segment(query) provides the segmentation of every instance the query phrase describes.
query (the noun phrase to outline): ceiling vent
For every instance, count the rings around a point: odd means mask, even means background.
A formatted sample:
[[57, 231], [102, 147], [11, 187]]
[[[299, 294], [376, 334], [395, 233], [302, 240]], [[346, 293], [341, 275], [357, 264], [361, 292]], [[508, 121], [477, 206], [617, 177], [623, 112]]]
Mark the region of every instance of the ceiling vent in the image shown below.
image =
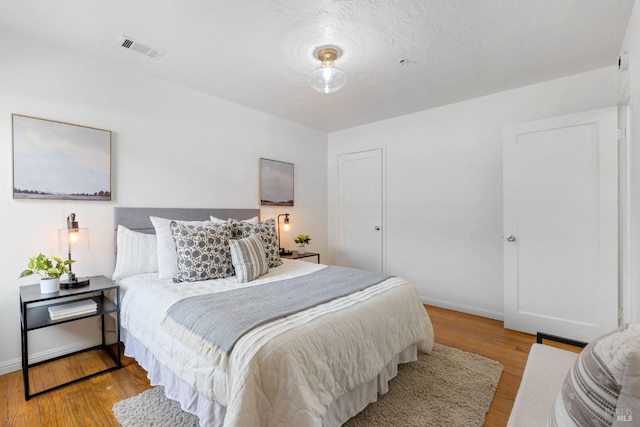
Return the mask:
[[154, 59], [159, 60], [166, 52], [146, 46], [138, 42], [127, 36], [123, 35], [120, 39], [120, 43], [123, 48], [129, 49], [147, 56]]

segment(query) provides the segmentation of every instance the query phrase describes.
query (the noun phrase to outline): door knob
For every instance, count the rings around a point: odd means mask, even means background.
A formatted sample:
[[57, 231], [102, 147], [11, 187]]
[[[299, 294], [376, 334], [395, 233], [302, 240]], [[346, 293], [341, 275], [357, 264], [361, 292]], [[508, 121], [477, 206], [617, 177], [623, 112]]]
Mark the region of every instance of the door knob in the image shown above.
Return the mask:
[[374, 230], [379, 231], [381, 229], [380, 226], [374, 226]]
[[509, 234], [506, 238], [506, 239], [508, 242], [512, 242], [516, 241], [516, 237], [513, 235]]

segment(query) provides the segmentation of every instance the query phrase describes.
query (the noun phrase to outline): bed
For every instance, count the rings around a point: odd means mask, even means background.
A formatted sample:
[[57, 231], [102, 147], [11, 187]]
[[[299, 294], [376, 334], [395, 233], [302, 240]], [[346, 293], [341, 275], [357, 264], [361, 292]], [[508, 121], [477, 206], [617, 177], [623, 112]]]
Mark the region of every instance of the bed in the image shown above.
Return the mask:
[[[256, 223], [260, 213], [258, 209], [205, 209], [129, 208], [115, 207], [114, 219], [118, 235], [118, 251], [115, 278], [121, 287], [121, 327], [126, 356], [134, 357], [147, 372], [152, 385], [163, 385], [167, 396], [179, 402], [184, 410], [199, 416], [200, 426], [339, 426], [387, 391], [387, 382], [396, 375], [398, 364], [416, 360], [419, 352], [429, 353], [433, 345], [433, 331], [430, 320], [413, 286], [401, 278], [389, 277], [373, 280], [362, 289], [334, 298], [319, 297], [320, 304], [312, 302], [314, 292], [298, 292], [298, 302], [312, 306], [258, 323], [238, 336], [228, 352], [219, 353], [219, 344], [203, 348], [211, 340], [189, 340], [176, 333], [172, 317], [175, 307], [187, 307], [186, 302], [224, 301], [233, 314], [224, 314], [221, 307], [198, 313], [196, 308], [183, 310], [206, 326], [233, 329], [224, 322], [225, 318], [241, 323], [245, 306], [248, 318], [251, 307], [265, 306], [267, 301], [289, 300], [279, 288], [286, 284], [294, 294], [303, 282], [323, 276], [328, 288], [349, 288], [348, 274], [366, 276], [365, 272], [342, 270], [338, 267], [284, 259], [254, 279], [238, 284], [241, 274], [208, 280], [193, 280], [177, 283], [162, 271], [164, 258], [160, 250], [162, 230], [149, 218], [209, 223], [213, 219], [222, 224], [229, 217], [247, 230], [260, 230], [265, 224], [273, 226], [273, 220]], [[174, 222], [170, 222], [174, 235], [198, 227]], [[179, 237], [174, 237], [178, 247], [178, 263], [182, 262]], [[210, 315], [222, 316], [214, 321], [201, 321]], [[252, 295], [261, 295], [259, 304], [252, 302]], [[267, 249], [265, 259], [274, 262]], [[159, 270], [152, 272], [155, 262]]]

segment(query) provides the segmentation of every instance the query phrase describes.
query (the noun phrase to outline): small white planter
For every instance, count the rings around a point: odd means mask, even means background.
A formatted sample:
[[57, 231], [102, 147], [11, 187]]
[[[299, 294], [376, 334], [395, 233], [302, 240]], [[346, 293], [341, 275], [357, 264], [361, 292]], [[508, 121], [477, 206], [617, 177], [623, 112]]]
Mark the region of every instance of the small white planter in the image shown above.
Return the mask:
[[306, 246], [305, 245], [302, 245], [298, 246], [298, 253], [301, 254], [305, 254], [306, 250]]
[[58, 292], [60, 289], [60, 279], [58, 278], [51, 278], [49, 279], [40, 279], [40, 285], [41, 293], [51, 293]]

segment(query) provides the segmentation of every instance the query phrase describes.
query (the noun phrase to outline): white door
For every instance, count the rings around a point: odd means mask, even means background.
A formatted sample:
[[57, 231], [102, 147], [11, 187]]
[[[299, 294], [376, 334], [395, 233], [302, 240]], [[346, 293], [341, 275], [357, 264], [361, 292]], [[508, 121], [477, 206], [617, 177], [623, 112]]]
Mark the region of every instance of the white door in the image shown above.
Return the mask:
[[592, 111], [510, 126], [504, 130], [504, 306], [505, 328], [534, 333], [539, 331], [587, 341], [616, 327], [618, 322], [618, 157], [616, 134], [616, 109], [612, 108]]
[[377, 272], [383, 272], [383, 214], [382, 149], [376, 149], [361, 152], [338, 155], [338, 208], [337, 217], [338, 232], [336, 261], [342, 265]]

